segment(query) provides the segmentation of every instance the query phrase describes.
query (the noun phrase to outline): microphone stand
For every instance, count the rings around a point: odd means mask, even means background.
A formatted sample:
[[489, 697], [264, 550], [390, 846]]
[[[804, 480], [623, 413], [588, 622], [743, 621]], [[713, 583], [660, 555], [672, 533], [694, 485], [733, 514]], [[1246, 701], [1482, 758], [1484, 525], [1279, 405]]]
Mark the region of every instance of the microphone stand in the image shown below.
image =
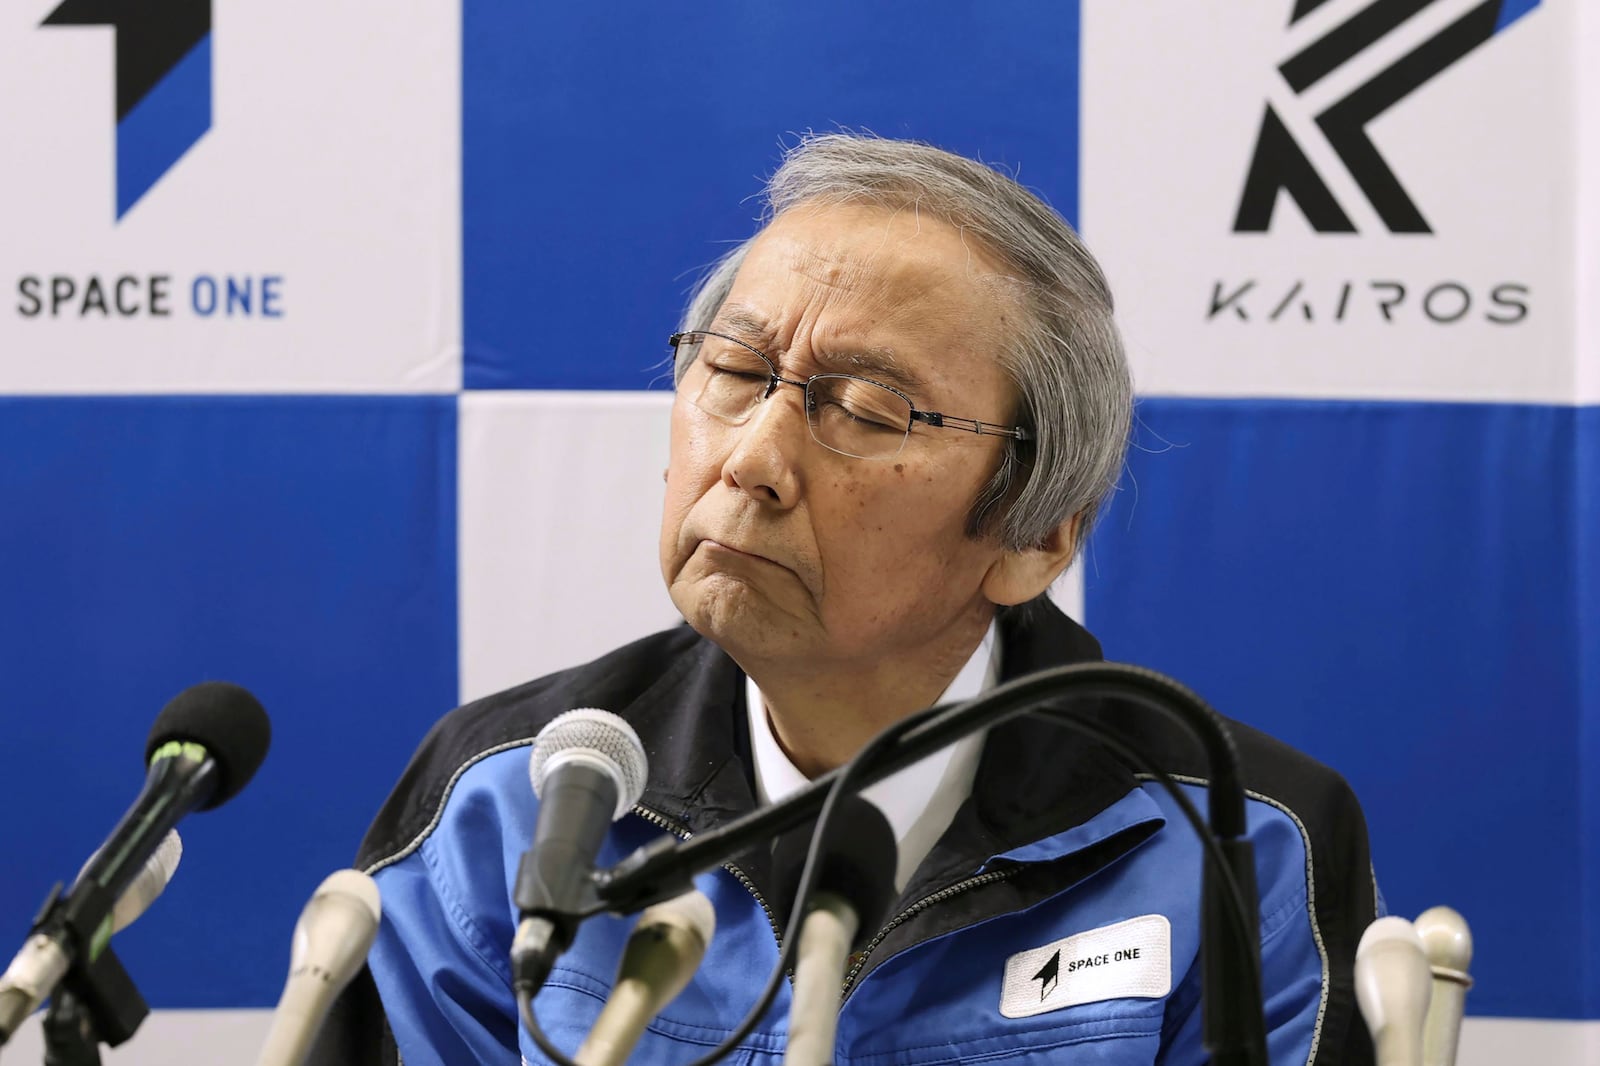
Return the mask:
[[[1197, 738], [1205, 752], [1212, 776], [1208, 796], [1209, 828], [1221, 862], [1208, 862], [1203, 871], [1201, 956], [1204, 1041], [1214, 1066], [1268, 1066], [1259, 955], [1259, 908], [1252, 846], [1247, 835], [1245, 799], [1235, 746], [1222, 717], [1188, 688], [1156, 672], [1126, 664], [1097, 662], [1068, 665], [1016, 679], [969, 703], [922, 712], [891, 749], [867, 766], [855, 767], [851, 784], [863, 788], [970, 734], [983, 731], [1021, 714], [1046, 710], [1041, 702], [1062, 697], [1116, 698], [1151, 707], [1171, 717]], [[843, 768], [823, 776], [792, 797], [683, 842], [667, 837], [636, 850], [611, 869], [594, 872], [588, 897], [571, 917], [580, 920], [600, 912], [629, 913], [689, 890], [694, 876], [814, 816]], [[1105, 736], [1103, 725], [1080, 709], [1048, 707], [1061, 722], [1095, 736]]]
[[52, 999], [42, 1023], [45, 1049], [44, 1066], [102, 1066], [99, 1051], [99, 1041], [92, 1020], [77, 996], [69, 990], [63, 988]]
[[[33, 926], [34, 932], [63, 927], [73, 944], [72, 961], [58, 987], [51, 993], [51, 1004], [43, 1021], [47, 1066], [100, 1066], [99, 1043], [116, 1046], [128, 1041], [150, 1011], [148, 1005], [109, 945], [111, 907], [104, 905], [105, 889], [93, 883], [82, 885], [68, 899], [60, 882], [52, 890]], [[89, 928], [84, 916], [90, 912], [107, 915], [97, 927]]]

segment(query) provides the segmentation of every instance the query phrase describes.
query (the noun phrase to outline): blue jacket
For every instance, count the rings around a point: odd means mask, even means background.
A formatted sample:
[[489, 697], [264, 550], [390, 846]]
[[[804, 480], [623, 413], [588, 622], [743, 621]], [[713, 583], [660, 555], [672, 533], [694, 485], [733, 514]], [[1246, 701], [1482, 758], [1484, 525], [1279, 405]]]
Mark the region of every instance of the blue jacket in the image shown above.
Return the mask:
[[[1198, 942], [1201, 847], [1164, 789], [1099, 746], [1031, 715], [990, 733], [971, 795], [847, 975], [835, 1061], [854, 1066], [951, 1063], [1199, 1064], [1206, 1061], [1200, 1035]], [[599, 706], [622, 714], [637, 729], [650, 759], [650, 784], [639, 806], [614, 826], [600, 861], [608, 865], [664, 832], [698, 833], [753, 809], [743, 678], [728, 656], [685, 626], [634, 643], [586, 666], [557, 674], [458, 709], [434, 727], [367, 836], [358, 864], [373, 871], [383, 897], [383, 922], [366, 977], [348, 995], [322, 1060], [393, 1062], [395, 1044], [406, 1065], [546, 1062], [518, 1024], [507, 957], [517, 915], [509, 898], [519, 859], [532, 837], [537, 808], [527, 777], [531, 739], [549, 718], [575, 706]], [[1237, 725], [1258, 866], [1261, 951], [1272, 1064], [1366, 1064], [1372, 1052], [1354, 1003], [1351, 973], [1355, 945], [1377, 906], [1361, 809], [1340, 776], [1258, 732]], [[708, 1051], [740, 1021], [778, 958], [770, 857], [759, 849], [697, 879], [716, 907], [717, 934], [694, 981], [649, 1027], [634, 1061], [679, 1064]], [[574, 1053], [606, 998], [631, 923], [604, 916], [585, 923], [535, 1002], [541, 1023], [556, 1045]], [[1100, 656], [1095, 640], [1050, 606], [1002, 619], [1003, 677]], [[1157, 715], [1106, 705], [1094, 713], [1180, 779], [1203, 811], [1203, 766], [1190, 740]], [[788, 986], [765, 1021], [729, 1062], [778, 1063], [784, 1049]], [[385, 1021], [383, 1056], [370, 1055]]]

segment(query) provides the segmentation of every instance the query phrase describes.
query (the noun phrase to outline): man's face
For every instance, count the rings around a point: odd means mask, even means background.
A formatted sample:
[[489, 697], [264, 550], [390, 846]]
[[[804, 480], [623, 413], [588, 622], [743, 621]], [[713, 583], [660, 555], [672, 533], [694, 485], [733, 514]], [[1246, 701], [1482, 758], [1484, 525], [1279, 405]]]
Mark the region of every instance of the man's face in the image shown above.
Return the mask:
[[[830, 451], [810, 437], [802, 390], [782, 385], [739, 425], [703, 412], [679, 394], [672, 411], [670, 460], [660, 548], [663, 573], [676, 607], [694, 627], [743, 662], [778, 657], [817, 663], [869, 663], [887, 654], [913, 652], [988, 610], [980, 582], [1002, 551], [997, 541], [964, 533], [970, 505], [998, 466], [1004, 439], [917, 424], [896, 458], [871, 462]], [[802, 205], [779, 216], [753, 243], [712, 330], [743, 340], [767, 354], [785, 379], [838, 370], [897, 384], [879, 364], [887, 361], [915, 386], [903, 388], [917, 408], [1009, 425], [1012, 390], [995, 360], [1016, 309], [995, 260], [956, 228], [907, 208]]]

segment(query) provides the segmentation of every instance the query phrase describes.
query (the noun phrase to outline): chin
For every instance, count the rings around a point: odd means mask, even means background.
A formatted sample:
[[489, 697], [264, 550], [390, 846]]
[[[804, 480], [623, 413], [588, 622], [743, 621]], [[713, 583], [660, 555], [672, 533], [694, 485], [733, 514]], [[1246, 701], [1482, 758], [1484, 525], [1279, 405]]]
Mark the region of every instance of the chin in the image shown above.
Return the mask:
[[668, 591], [687, 624], [737, 659], [745, 655], [767, 656], [775, 652], [799, 652], [800, 632], [794, 620], [775, 608], [772, 603], [744, 581], [723, 574], [697, 580], [687, 587], [675, 586]]

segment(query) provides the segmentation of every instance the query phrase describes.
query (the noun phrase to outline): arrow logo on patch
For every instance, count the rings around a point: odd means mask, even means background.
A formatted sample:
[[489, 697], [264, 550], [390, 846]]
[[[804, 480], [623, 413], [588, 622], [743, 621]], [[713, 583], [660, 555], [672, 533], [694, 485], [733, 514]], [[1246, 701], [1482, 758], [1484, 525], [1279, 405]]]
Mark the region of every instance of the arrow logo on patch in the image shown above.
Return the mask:
[[1060, 950], [1059, 948], [1032, 979], [1041, 982], [1040, 997], [1041, 1003], [1058, 984], [1060, 964]]

